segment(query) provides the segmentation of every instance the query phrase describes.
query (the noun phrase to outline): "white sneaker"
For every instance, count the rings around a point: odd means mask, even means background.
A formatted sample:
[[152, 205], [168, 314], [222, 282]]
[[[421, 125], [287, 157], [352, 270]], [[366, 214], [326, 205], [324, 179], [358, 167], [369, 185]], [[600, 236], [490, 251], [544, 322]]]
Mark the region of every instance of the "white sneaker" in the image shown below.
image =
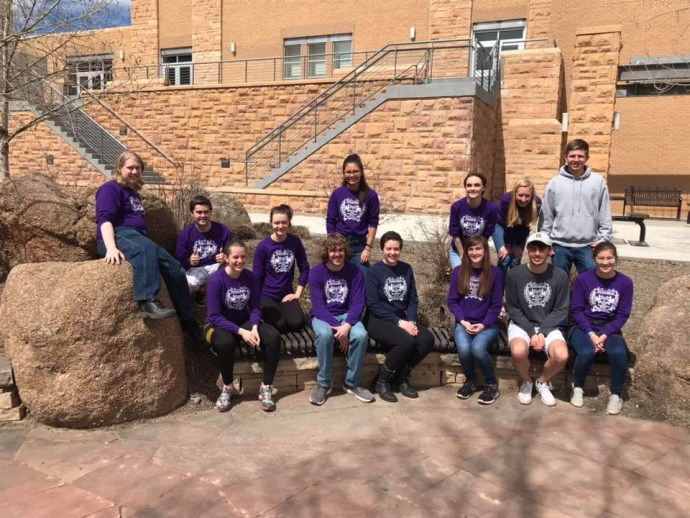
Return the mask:
[[541, 399], [544, 404], [551, 407], [556, 405], [556, 400], [551, 392], [550, 387], [549, 389], [548, 383], [542, 383], [536, 380], [536, 389]]
[[584, 406], [584, 392], [583, 388], [579, 387], [574, 387], [573, 390], [572, 396], [570, 401], [572, 405], [579, 408]]
[[621, 413], [623, 405], [623, 399], [617, 395], [612, 394], [609, 399], [608, 404], [605, 412], [609, 415], [617, 415]]
[[523, 382], [520, 387], [518, 395], [518, 400], [521, 404], [526, 405], [530, 404], [532, 401], [532, 394], [533, 384], [530, 382]]

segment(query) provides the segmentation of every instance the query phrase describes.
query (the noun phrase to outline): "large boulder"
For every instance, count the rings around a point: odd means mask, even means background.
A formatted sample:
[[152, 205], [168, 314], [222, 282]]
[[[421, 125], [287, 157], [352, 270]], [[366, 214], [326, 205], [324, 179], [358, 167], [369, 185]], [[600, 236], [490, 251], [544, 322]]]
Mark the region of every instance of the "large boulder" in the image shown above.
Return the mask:
[[[8, 276], [0, 303], [0, 334], [4, 338], [5, 348], [12, 361], [21, 397], [35, 419], [48, 425], [75, 428], [97, 427], [166, 414], [185, 402], [187, 390], [183, 352], [183, 339], [177, 319], [151, 320], [138, 317], [133, 297], [132, 272], [128, 263], [113, 267], [98, 260], [89, 262], [29, 264], [15, 266]], [[161, 297], [168, 305], [167, 294], [163, 289]]]
[[176, 197], [171, 203], [177, 212], [184, 215], [182, 226], [190, 224], [192, 220], [190, 214], [189, 207], [189, 203], [194, 196], [199, 195], [208, 197], [211, 201], [213, 205], [213, 210], [212, 219], [226, 225], [231, 231], [234, 237], [241, 239], [253, 239], [257, 236], [247, 211], [239, 200], [235, 197], [228, 194], [216, 192], [211, 192], [201, 189], [189, 189]]
[[658, 289], [655, 301], [651, 309], [645, 316], [645, 321], [635, 366], [634, 386], [643, 390], [656, 400], [656, 404], [661, 406], [660, 410], [668, 417], [679, 418], [687, 422], [687, 413], [690, 406], [690, 349], [688, 341], [690, 336], [690, 274], [669, 280]]

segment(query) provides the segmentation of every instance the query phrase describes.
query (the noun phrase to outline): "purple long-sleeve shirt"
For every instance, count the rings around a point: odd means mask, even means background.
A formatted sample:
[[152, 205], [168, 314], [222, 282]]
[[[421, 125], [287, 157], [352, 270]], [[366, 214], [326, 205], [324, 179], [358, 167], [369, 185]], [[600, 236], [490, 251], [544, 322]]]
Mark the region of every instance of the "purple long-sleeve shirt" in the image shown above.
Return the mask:
[[458, 291], [458, 280], [461, 267], [459, 266], [452, 271], [447, 304], [457, 323], [465, 320], [473, 324], [481, 323], [486, 329], [496, 323], [500, 314], [502, 306], [503, 284], [501, 270], [494, 266], [491, 267], [491, 287], [489, 293], [483, 297], [478, 295], [480, 269], [473, 269], [473, 274], [470, 280], [470, 292], [465, 296]]
[[[619, 333], [631, 314], [633, 295], [633, 282], [629, 277], [619, 272], [611, 279], [605, 279], [596, 275], [596, 269], [578, 275], [573, 286], [571, 308], [573, 317], [577, 325], [584, 331], [588, 333], [592, 331], [609, 336], [615, 333]], [[591, 323], [590, 319], [607, 322], [605, 325]]]
[[[504, 230], [504, 242], [509, 251], [511, 246], [519, 246], [524, 249], [527, 238], [530, 234], [531, 228], [525, 225], [508, 226], [508, 214], [513, 195], [512, 191], [506, 193], [501, 197], [498, 205], [500, 218], [498, 224], [500, 224]], [[537, 206], [538, 219], [540, 219], [541, 211], [541, 200], [538, 196], [534, 196]], [[535, 222], [535, 227], [538, 227], [538, 222]]]
[[348, 313], [347, 323], [354, 325], [360, 320], [364, 310], [366, 297], [365, 292], [364, 276], [360, 268], [348, 261], [339, 272], [334, 272], [328, 269], [325, 263], [319, 263], [310, 270], [309, 279], [309, 286], [312, 305], [310, 312], [310, 320], [316, 318], [332, 326], [340, 326], [335, 317]]
[[231, 240], [231, 231], [224, 225], [217, 222], [211, 222], [211, 228], [206, 232], [201, 232], [196, 226], [196, 224], [192, 224], [182, 230], [178, 236], [176, 250], [176, 257], [187, 270], [191, 267], [190, 260], [191, 255], [195, 253], [199, 255], [199, 262], [196, 267], [212, 265], [216, 263], [215, 256], [222, 251], [224, 246]]
[[207, 285], [207, 315], [206, 322], [215, 327], [227, 330], [239, 334], [240, 325], [249, 320], [252, 326], [257, 325], [261, 322], [260, 295], [257, 279], [250, 270], [243, 270], [238, 279], [234, 279], [229, 276], [225, 268], [221, 268], [209, 278]]
[[[492, 235], [499, 217], [497, 205], [487, 200], [483, 199], [477, 208], [471, 208], [466, 197], [452, 204], [450, 212], [449, 231], [451, 238], [459, 237], [463, 245], [468, 237], [475, 235], [481, 235], [489, 239]], [[454, 241], [451, 241], [452, 248], [457, 252], [462, 253], [456, 249]]]
[[106, 222], [110, 222], [115, 227], [124, 226], [136, 229], [144, 234], [148, 234], [148, 230], [145, 217], [145, 213], [140, 194], [132, 189], [120, 186], [114, 179], [102, 185], [97, 191], [95, 197], [96, 205], [97, 239], [102, 241], [101, 225]]
[[370, 188], [368, 195], [364, 201], [364, 205], [360, 208], [358, 195], [346, 186], [342, 186], [332, 192], [328, 205], [326, 223], [327, 233], [366, 235], [369, 228], [377, 228], [379, 223], [380, 204], [377, 192]]
[[261, 295], [280, 301], [287, 295], [293, 293], [293, 282], [296, 263], [299, 268], [300, 273], [298, 285], [305, 287], [308, 281], [310, 269], [305, 249], [299, 237], [289, 233], [284, 242], [276, 242], [269, 236], [262, 240], [256, 248], [253, 261], [253, 271], [259, 284]]

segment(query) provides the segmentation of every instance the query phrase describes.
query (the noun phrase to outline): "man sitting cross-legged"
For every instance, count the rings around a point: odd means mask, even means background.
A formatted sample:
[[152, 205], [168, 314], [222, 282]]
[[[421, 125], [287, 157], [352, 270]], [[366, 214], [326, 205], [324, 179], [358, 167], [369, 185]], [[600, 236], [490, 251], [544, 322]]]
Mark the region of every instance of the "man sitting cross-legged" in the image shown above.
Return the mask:
[[568, 312], [569, 290], [569, 279], [564, 270], [555, 267], [547, 262], [552, 249], [552, 243], [548, 235], [539, 231], [527, 238], [528, 263], [512, 269], [508, 273], [506, 280], [506, 307], [511, 320], [508, 329], [508, 339], [514, 366], [522, 381], [518, 397], [520, 404], [530, 404], [532, 399], [532, 380], [529, 374], [529, 348], [545, 352], [548, 357], [541, 375], [536, 382], [536, 389], [543, 403], [549, 406], [554, 406], [556, 401], [549, 388], [549, 381], [564, 368], [568, 359], [568, 347], [559, 326], [566, 318]]

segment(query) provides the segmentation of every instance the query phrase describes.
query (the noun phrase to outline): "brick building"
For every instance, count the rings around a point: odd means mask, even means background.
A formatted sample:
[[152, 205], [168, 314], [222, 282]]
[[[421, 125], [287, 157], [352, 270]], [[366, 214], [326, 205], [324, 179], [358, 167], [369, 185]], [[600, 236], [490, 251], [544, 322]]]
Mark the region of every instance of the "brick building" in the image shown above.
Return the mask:
[[[338, 165], [349, 152], [360, 153], [389, 211], [445, 212], [451, 201], [462, 195], [461, 178], [470, 170], [483, 170], [491, 179], [493, 197], [525, 175], [534, 179], [541, 189], [558, 168], [564, 141], [579, 137], [591, 141], [591, 166], [608, 176], [613, 193], [630, 184], [677, 186], [690, 193], [690, 179], [681, 160], [690, 143], [687, 118], [690, 113], [690, 0], [393, 0], [334, 2], [319, 0], [132, 0], [132, 26], [95, 32], [87, 37], [92, 52], [66, 53], [64, 93], [88, 97], [86, 90], [104, 94], [84, 108], [90, 117], [124, 145], [141, 152], [156, 172], [169, 181], [196, 181], [237, 194], [249, 207], [262, 208], [287, 199], [297, 210], [323, 212], [328, 191], [339, 181]], [[99, 182], [106, 178], [85, 153], [78, 153], [49, 125], [41, 125], [13, 142], [10, 165], [14, 174], [48, 168], [64, 182]], [[494, 81], [491, 48], [500, 47], [500, 81]], [[336, 112], [353, 93], [352, 114]], [[16, 124], [30, 115], [19, 110], [12, 113]], [[395, 43], [402, 44], [378, 55], [377, 50]], [[313, 130], [313, 142], [299, 138]], [[357, 98], [369, 87], [371, 95]]]

